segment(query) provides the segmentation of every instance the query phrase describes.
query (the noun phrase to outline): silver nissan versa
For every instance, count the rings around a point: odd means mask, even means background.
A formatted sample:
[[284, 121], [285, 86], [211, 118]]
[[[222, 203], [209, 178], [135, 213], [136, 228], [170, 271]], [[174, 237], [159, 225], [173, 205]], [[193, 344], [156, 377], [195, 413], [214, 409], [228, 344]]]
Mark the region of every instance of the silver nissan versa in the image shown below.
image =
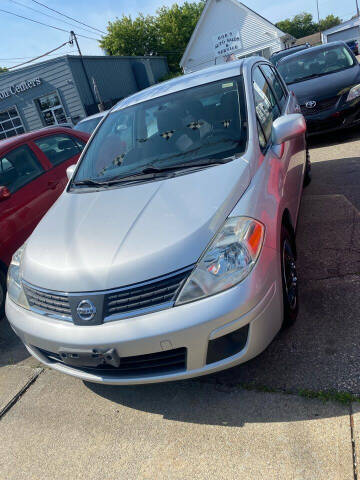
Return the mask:
[[40, 223], [25, 245], [14, 254], [8, 275], [7, 316], [13, 328], [33, 356], [48, 366], [87, 381], [111, 384], [138, 384], [183, 379], [215, 372], [247, 361], [263, 351], [281, 328], [294, 322], [298, 309], [295, 231], [303, 185], [311, 168], [306, 159], [305, 122], [298, 110], [296, 98], [291, 94], [273, 66], [262, 58], [251, 58], [214, 67], [153, 86], [126, 99], [116, 105], [94, 132], [77, 165], [68, 170], [69, 181], [66, 190]]

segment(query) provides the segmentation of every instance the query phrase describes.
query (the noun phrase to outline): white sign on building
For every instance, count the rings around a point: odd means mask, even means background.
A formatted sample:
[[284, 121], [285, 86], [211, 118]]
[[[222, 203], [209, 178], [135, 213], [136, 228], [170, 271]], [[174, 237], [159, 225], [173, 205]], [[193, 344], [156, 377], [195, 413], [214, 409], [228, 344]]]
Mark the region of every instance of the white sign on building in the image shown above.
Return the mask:
[[188, 73], [236, 59], [240, 57], [247, 57], [255, 54], [269, 58], [272, 53], [281, 50], [292, 43], [292, 37], [278, 29], [275, 25], [243, 4], [240, 0], [207, 0], [204, 8], [181, 60], [180, 64], [185, 73]]
[[226, 32], [220, 33], [212, 37], [215, 57], [219, 57], [229, 55], [234, 52], [242, 48], [242, 43], [240, 33], [238, 29], [234, 29]]

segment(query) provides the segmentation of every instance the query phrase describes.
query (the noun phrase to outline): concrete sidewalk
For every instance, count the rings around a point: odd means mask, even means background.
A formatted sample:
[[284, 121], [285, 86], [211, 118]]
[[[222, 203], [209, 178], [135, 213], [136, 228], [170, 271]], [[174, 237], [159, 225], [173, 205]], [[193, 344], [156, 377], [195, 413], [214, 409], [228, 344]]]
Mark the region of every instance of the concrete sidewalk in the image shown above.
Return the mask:
[[[350, 480], [354, 478], [351, 419], [349, 407], [334, 403], [324, 403], [292, 395], [256, 392], [238, 389], [220, 392], [216, 385], [193, 381], [138, 387], [107, 387], [88, 384], [45, 369], [23, 395], [0, 419], [0, 480], [64, 480], [64, 478], [93, 480], [164, 479], [290, 480]], [[22, 367], [3, 367], [0, 371], [1, 389], [25, 386], [29, 381], [29, 369]], [[360, 413], [355, 413], [355, 431], [360, 433]]]

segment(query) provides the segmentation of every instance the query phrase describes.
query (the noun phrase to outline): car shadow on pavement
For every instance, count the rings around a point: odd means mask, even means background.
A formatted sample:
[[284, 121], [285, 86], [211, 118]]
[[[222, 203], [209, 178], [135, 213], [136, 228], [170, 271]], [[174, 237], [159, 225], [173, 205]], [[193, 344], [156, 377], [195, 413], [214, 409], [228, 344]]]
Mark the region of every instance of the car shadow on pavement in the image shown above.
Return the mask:
[[308, 138], [308, 144], [310, 148], [315, 148], [328, 147], [340, 145], [350, 142], [359, 140], [359, 126], [355, 126], [347, 129], [341, 129], [334, 131], [318, 135], [312, 136]]
[[24, 361], [30, 357], [30, 354], [29, 354], [21, 341], [16, 335], [11, 328], [6, 318], [3, 318], [0, 322], [0, 367], [8, 365], [12, 365], [20, 363]]
[[196, 380], [133, 386], [108, 386], [84, 382], [86, 387], [97, 396], [110, 401], [116, 411], [117, 405], [124, 415], [124, 407], [135, 411], [159, 415], [164, 419], [187, 423], [209, 425], [217, 425], [231, 427], [242, 427], [250, 423], [270, 423], [293, 422], [340, 417], [349, 413], [349, 407], [335, 402], [325, 403], [316, 399], [310, 402], [298, 395], [285, 395], [277, 393], [251, 391], [239, 388], [224, 388], [224, 385], [207, 383]]

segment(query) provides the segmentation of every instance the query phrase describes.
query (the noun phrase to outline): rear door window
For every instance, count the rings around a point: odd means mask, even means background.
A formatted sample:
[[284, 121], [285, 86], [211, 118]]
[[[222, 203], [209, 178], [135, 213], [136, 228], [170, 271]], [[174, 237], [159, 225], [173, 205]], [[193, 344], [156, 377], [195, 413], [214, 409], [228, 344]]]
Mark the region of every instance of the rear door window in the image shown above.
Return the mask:
[[284, 108], [286, 101], [287, 93], [281, 82], [274, 69], [268, 65], [261, 65], [261, 69], [274, 92], [281, 110]]
[[9, 152], [0, 159], [0, 186], [6, 186], [12, 194], [36, 178], [44, 172], [44, 170], [33, 151], [26, 145], [24, 145]]
[[58, 165], [64, 162], [81, 153], [81, 149], [77, 144], [70, 136], [62, 134], [53, 135], [42, 137], [33, 141], [47, 157], [54, 166]]
[[256, 114], [262, 129], [263, 134], [267, 143], [271, 136], [272, 127], [274, 120], [280, 116], [281, 114], [279, 107], [269, 84], [260, 70], [257, 66], [253, 72], [253, 84], [255, 104]]

